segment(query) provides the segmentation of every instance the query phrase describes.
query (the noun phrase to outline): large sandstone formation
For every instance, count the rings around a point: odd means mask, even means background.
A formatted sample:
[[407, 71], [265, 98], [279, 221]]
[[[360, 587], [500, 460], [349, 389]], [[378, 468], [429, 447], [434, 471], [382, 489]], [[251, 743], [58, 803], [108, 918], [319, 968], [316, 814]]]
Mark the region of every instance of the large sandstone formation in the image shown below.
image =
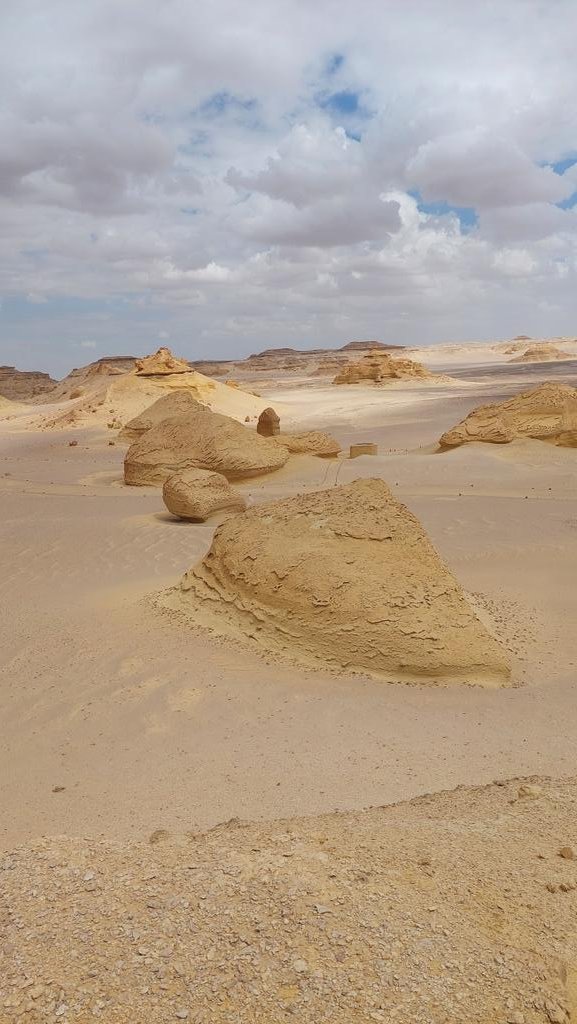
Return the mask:
[[485, 405], [474, 410], [460, 423], [442, 435], [440, 445], [445, 448], [458, 446], [470, 442], [507, 443], [519, 438], [533, 438], [564, 446], [577, 447], [577, 389], [565, 384], [546, 382], [538, 387], [520, 394], [504, 402]]
[[516, 356], [509, 361], [512, 363], [526, 363], [567, 360], [575, 358], [573, 354], [569, 353], [550, 343], [543, 343], [541, 344], [535, 344], [526, 349], [521, 355]]
[[285, 448], [292, 454], [301, 454], [306, 453], [320, 457], [335, 457], [341, 452], [341, 446], [330, 434], [320, 431], [308, 431], [296, 434], [280, 434], [274, 438], [277, 443]]
[[357, 362], [350, 363], [339, 372], [332, 382], [336, 384], [352, 384], [364, 381], [372, 381], [378, 383], [395, 379], [424, 379], [434, 377], [422, 364], [408, 359], [394, 359], [387, 354], [378, 352], [367, 355]]
[[24, 371], [18, 370], [13, 366], [0, 366], [0, 396], [17, 401], [24, 401], [42, 394], [47, 394], [53, 390], [57, 383], [46, 373], [38, 371]]
[[154, 376], [178, 373], [190, 373], [190, 366], [187, 361], [176, 358], [167, 347], [161, 347], [152, 355], [136, 360], [136, 373], [140, 376]]
[[246, 502], [243, 496], [231, 486], [222, 474], [199, 469], [188, 469], [168, 477], [163, 486], [163, 500], [167, 508], [172, 514], [181, 519], [202, 522], [215, 513], [221, 511], [239, 512], [245, 510]]
[[288, 460], [288, 451], [276, 444], [273, 439], [264, 438], [227, 416], [200, 407], [189, 410], [186, 414], [166, 419], [150, 429], [130, 446], [125, 458], [124, 468], [125, 482], [130, 485], [162, 485], [168, 476], [186, 469], [197, 468], [219, 472], [231, 480], [264, 474], [280, 468]]
[[119, 440], [131, 442], [136, 440], [149, 430], [166, 419], [176, 416], [186, 415], [190, 411], [198, 412], [206, 408], [195, 399], [190, 391], [182, 390], [176, 390], [163, 396], [126, 424], [118, 435]]
[[183, 606], [196, 618], [203, 613], [214, 627], [251, 637], [268, 650], [282, 649], [317, 663], [367, 673], [388, 680], [495, 685], [505, 684], [509, 675], [508, 658], [469, 605], [460, 586], [438, 556], [417, 519], [392, 494], [382, 479], [366, 479], [325, 491], [301, 495], [250, 509], [219, 527], [206, 558], [187, 573], [181, 584]]

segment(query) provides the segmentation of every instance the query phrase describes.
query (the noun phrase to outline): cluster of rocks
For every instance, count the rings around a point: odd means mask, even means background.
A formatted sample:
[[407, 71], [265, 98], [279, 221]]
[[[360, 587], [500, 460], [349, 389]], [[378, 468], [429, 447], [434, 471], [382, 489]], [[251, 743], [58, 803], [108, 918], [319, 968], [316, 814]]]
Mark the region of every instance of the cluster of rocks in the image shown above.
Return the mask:
[[180, 518], [202, 521], [215, 512], [237, 510], [245, 507], [245, 500], [231, 487], [229, 482], [266, 474], [281, 468], [292, 454], [309, 454], [327, 458], [337, 456], [341, 450], [337, 440], [319, 430], [296, 434], [280, 434], [280, 418], [270, 407], [261, 413], [255, 431], [227, 416], [213, 412], [185, 390], [176, 390], [164, 396], [124, 426], [119, 434], [119, 440], [131, 442], [124, 461], [125, 484], [140, 486], [163, 486], [163, 497], [169, 510]]

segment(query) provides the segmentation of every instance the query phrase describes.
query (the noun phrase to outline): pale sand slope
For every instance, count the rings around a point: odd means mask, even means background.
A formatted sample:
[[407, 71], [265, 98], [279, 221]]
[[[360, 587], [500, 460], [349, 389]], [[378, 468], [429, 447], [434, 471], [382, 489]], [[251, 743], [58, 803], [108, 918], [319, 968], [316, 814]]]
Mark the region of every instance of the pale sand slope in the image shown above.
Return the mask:
[[577, 850], [577, 783], [531, 779], [427, 796], [410, 803], [349, 814], [251, 824], [230, 822], [204, 835], [152, 833], [147, 843], [128, 845], [60, 838], [14, 852], [0, 860], [0, 878], [7, 905], [0, 956], [0, 1017], [3, 1022], [59, 1020], [151, 1024], [183, 1019], [199, 1024], [273, 1024], [293, 1020], [306, 1024], [570, 1024], [577, 1012], [577, 861], [559, 855]]
[[[478, 612], [513, 653], [514, 688], [500, 691], [383, 684], [350, 675], [305, 670], [289, 661], [267, 660], [243, 645], [234, 646], [160, 611], [145, 595], [171, 587], [209, 547], [214, 526], [179, 523], [168, 518], [157, 490], [121, 487], [123, 447], [108, 447], [106, 435], [90, 432], [32, 434], [7, 423], [0, 434], [2, 496], [2, 678], [0, 684], [0, 841], [5, 845], [46, 833], [139, 838], [158, 828], [177, 830], [205, 827], [233, 816], [265, 818], [366, 807], [461, 783], [483, 783], [499, 775], [574, 772], [577, 731], [577, 637], [568, 624], [577, 620], [577, 533], [573, 503], [577, 495], [575, 453], [534, 443], [493, 454], [474, 446], [444, 455], [426, 454], [440, 434], [485, 398], [486, 390], [470, 389], [390, 407], [388, 390], [381, 393], [372, 426], [353, 425], [356, 405], [342, 415], [338, 441], [377, 440], [384, 455], [329, 463], [302, 456], [277, 473], [241, 486], [249, 500], [262, 501], [364, 476], [381, 476], [419, 518], [444, 561], [474, 598]], [[78, 447], [68, 448], [68, 437], [79, 438]]]

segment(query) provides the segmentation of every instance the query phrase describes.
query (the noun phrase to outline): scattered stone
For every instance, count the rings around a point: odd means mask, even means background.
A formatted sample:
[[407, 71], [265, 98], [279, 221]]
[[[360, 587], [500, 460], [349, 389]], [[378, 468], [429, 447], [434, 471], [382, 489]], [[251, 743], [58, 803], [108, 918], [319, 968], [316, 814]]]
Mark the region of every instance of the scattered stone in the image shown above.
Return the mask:
[[573, 848], [569, 846], [563, 846], [559, 851], [559, 856], [564, 859], [569, 860], [575, 860], [575, 854]]
[[73, 447], [78, 446], [78, 441], [76, 440], [72, 440], [68, 442], [68, 446]]

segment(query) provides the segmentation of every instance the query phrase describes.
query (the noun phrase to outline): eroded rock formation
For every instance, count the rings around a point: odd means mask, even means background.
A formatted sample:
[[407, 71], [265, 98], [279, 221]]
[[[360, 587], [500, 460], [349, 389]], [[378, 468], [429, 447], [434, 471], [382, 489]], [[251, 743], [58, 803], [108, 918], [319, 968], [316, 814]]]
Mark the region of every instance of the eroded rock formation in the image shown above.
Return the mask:
[[562, 446], [577, 447], [577, 389], [565, 384], [546, 382], [538, 387], [520, 394], [504, 402], [485, 405], [474, 410], [460, 423], [442, 435], [439, 443], [443, 448], [454, 447], [471, 442], [508, 443], [518, 438], [534, 438]]
[[288, 459], [288, 451], [270, 439], [264, 438], [231, 418], [201, 407], [186, 411], [185, 415], [167, 418], [150, 429], [129, 447], [124, 464], [125, 482], [130, 485], [162, 485], [169, 475], [186, 469], [197, 468], [219, 472], [231, 480], [268, 473], [280, 468]]
[[182, 390], [176, 390], [165, 395], [152, 404], [137, 416], [132, 419], [123, 427], [118, 436], [119, 440], [133, 442], [139, 438], [154, 426], [171, 417], [185, 415], [190, 412], [198, 413], [206, 408], [194, 398], [190, 391]]
[[246, 502], [243, 496], [233, 488], [222, 474], [199, 469], [188, 469], [170, 476], [163, 485], [163, 500], [167, 508], [172, 514], [181, 519], [202, 522], [218, 511], [241, 511], [245, 509]]
[[372, 381], [378, 383], [389, 380], [406, 378], [423, 379], [434, 377], [422, 364], [408, 359], [395, 359], [386, 353], [377, 352], [366, 355], [361, 360], [348, 364], [336, 375], [333, 381], [334, 384], [352, 384], [364, 381]]
[[136, 360], [136, 373], [140, 376], [154, 376], [178, 373], [186, 373], [190, 372], [190, 366], [187, 361], [176, 358], [169, 349], [165, 347], [161, 347], [153, 354]]
[[507, 682], [509, 671], [507, 654], [475, 615], [459, 584], [441, 560], [415, 516], [393, 496], [382, 479], [365, 479], [324, 491], [297, 496], [253, 508], [221, 525], [205, 558], [188, 572], [182, 582], [182, 605], [196, 618], [200, 612], [209, 616], [214, 627], [248, 635], [268, 650], [282, 650], [325, 665], [365, 672], [384, 679], [498, 685]]

